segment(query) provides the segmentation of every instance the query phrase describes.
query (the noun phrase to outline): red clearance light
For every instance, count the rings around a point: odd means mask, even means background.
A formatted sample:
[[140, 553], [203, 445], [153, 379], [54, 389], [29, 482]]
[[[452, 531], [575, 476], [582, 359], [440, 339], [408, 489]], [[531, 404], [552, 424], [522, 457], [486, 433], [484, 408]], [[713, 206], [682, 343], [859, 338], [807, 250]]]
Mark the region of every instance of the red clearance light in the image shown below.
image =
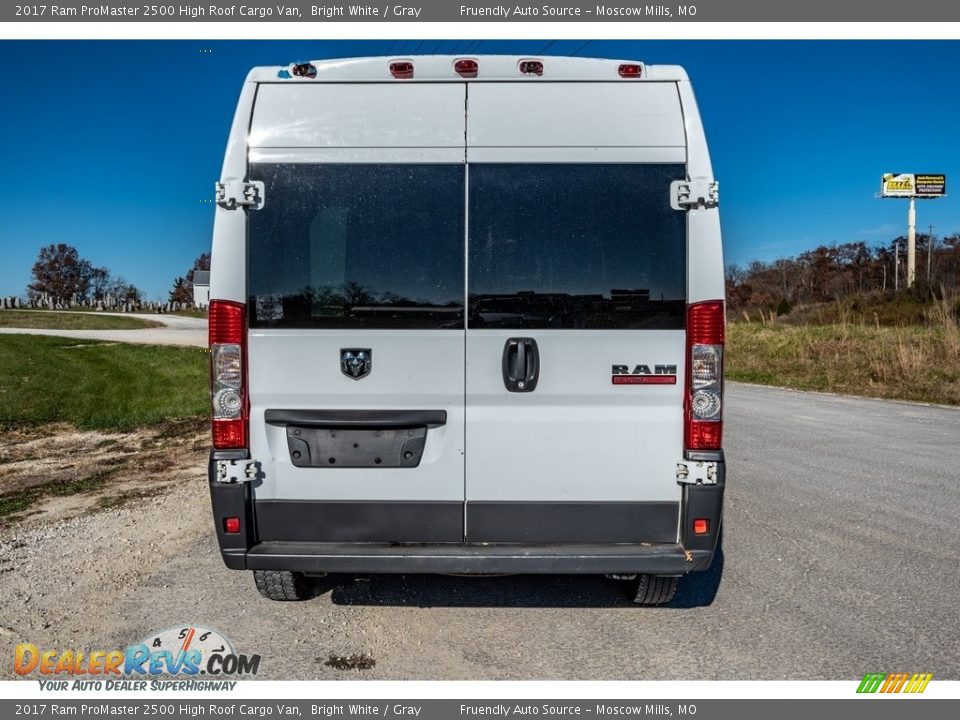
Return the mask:
[[414, 75], [414, 66], [412, 62], [408, 61], [397, 61], [390, 63], [389, 68], [393, 77], [399, 79], [412, 79]]
[[237, 517], [226, 517], [224, 520], [224, 528], [226, 533], [231, 534], [238, 534], [240, 531], [240, 519]]
[[299, 77], [303, 77], [311, 79], [316, 77], [317, 73], [317, 69], [313, 64], [307, 63], [300, 63], [292, 65], [292, 75]]
[[524, 60], [519, 62], [519, 70], [521, 74], [530, 75], [542, 76], [544, 67], [543, 62], [536, 60]]
[[641, 77], [642, 71], [642, 66], [638, 64], [620, 64], [618, 70], [620, 77], [627, 78], [637, 78]]
[[454, 64], [454, 69], [456, 73], [462, 77], [469, 78], [473, 78], [477, 77], [478, 71], [478, 62], [473, 59], [457, 59]]
[[709, 533], [709, 519], [699, 518], [698, 519], [694, 519], [692, 527], [695, 535], [703, 535]]

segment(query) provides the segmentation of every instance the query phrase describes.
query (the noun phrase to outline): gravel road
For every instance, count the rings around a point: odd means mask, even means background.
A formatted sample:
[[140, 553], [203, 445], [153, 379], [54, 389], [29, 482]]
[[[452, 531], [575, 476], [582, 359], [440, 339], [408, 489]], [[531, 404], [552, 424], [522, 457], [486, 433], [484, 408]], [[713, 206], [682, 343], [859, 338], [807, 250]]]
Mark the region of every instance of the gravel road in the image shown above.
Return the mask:
[[[629, 607], [612, 584], [595, 576], [468, 578], [413, 576], [330, 579], [323, 595], [303, 603], [273, 603], [258, 596], [249, 574], [223, 568], [211, 530], [202, 458], [173, 490], [135, 505], [30, 528], [10, 528], [0, 533], [0, 657], [9, 657], [15, 642], [28, 641], [51, 647], [112, 648], [137, 640], [150, 631], [189, 621], [223, 630], [240, 652], [262, 654], [260, 679], [856, 679], [868, 671], [925, 671], [940, 679], [960, 679], [960, 579], [956, 559], [960, 554], [960, 410], [778, 390], [730, 383], [728, 391], [728, 487], [723, 554], [709, 573], [688, 578], [671, 606], [654, 609]], [[323, 665], [330, 655], [370, 654], [377, 663], [373, 669], [341, 671]]]
[[26, 334], [56, 336], [117, 342], [125, 342], [147, 344], [197, 346], [206, 347], [208, 342], [206, 318], [196, 318], [166, 314], [88, 313], [99, 315], [113, 315], [161, 322], [165, 327], [119, 330], [74, 330], [18, 328], [0, 328], [0, 334]]

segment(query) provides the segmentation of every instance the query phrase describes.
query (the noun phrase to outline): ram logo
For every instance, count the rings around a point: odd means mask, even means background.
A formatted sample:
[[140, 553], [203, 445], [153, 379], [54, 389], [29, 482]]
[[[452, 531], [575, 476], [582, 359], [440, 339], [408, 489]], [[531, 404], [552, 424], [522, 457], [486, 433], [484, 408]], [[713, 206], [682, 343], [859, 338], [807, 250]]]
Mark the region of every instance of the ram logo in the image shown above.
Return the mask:
[[612, 384], [617, 385], [675, 385], [677, 381], [677, 365], [655, 364], [652, 370], [650, 366], [645, 364], [637, 364], [632, 369], [627, 365], [612, 365]]

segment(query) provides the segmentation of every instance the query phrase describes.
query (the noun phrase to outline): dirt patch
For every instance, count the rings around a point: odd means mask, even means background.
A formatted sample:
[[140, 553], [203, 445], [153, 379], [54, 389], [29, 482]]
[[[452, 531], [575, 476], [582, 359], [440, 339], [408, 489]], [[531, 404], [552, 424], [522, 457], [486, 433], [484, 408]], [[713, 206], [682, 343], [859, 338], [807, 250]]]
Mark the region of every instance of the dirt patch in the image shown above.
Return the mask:
[[205, 421], [201, 419], [170, 420], [157, 427], [128, 432], [81, 431], [63, 423], [7, 430], [0, 441], [0, 528], [72, 517], [93, 509], [117, 507], [131, 501], [154, 496], [186, 477], [202, 476], [208, 442]]

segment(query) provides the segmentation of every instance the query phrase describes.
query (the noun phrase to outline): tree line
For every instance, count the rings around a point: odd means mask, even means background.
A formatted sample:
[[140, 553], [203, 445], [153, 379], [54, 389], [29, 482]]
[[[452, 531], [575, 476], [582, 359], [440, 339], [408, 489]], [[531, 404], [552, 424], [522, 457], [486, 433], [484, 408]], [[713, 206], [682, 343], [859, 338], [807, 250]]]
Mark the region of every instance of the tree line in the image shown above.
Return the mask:
[[[901, 236], [887, 243], [871, 247], [863, 241], [830, 246], [823, 245], [793, 257], [782, 258], [768, 262], [755, 261], [744, 267], [729, 265], [726, 270], [727, 305], [733, 311], [755, 308], [774, 310], [780, 313], [792, 304], [825, 302], [849, 295], [883, 293], [906, 289], [907, 237]], [[941, 290], [955, 293], [960, 285], [960, 234], [939, 240], [929, 234], [917, 234], [916, 239], [916, 287], [919, 292], [938, 294]]]
[[[26, 289], [26, 294], [31, 301], [41, 301], [47, 305], [66, 307], [76, 305], [132, 306], [139, 307], [144, 303], [144, 294], [138, 287], [112, 272], [109, 268], [95, 265], [90, 261], [82, 257], [76, 247], [63, 243], [41, 246], [31, 273], [31, 280]], [[176, 278], [168, 294], [170, 303], [193, 304], [193, 270], [210, 270], [210, 253], [203, 253], [195, 261], [185, 276]]]

